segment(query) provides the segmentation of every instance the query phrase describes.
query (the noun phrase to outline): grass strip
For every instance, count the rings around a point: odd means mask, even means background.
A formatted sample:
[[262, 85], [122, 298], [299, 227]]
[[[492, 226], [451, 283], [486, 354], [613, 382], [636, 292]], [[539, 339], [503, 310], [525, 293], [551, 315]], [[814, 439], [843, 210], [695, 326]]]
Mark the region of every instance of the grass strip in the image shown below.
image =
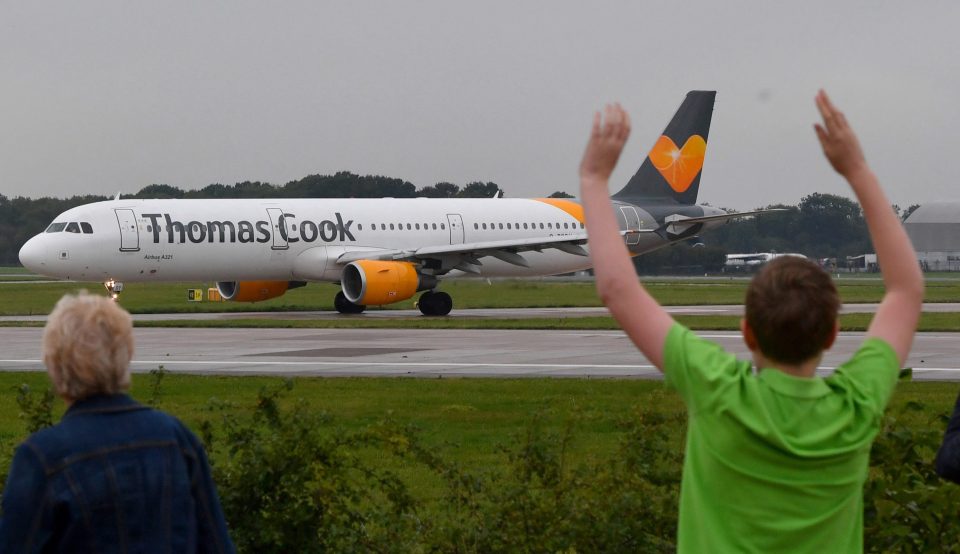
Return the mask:
[[[682, 404], [680, 398], [661, 381], [630, 379], [506, 379], [334, 378], [296, 377], [292, 394], [284, 402], [306, 402], [312, 410], [327, 412], [343, 427], [354, 430], [387, 418], [419, 428], [425, 440], [443, 450], [446, 456], [475, 468], [507, 469], [509, 463], [497, 449], [523, 430], [534, 414], [540, 414], [547, 429], [558, 430], [573, 416], [577, 421], [577, 439], [571, 446], [571, 454], [578, 459], [607, 455], [615, 450], [620, 431], [617, 425], [641, 406], [665, 412], [676, 411]], [[235, 406], [234, 413], [249, 413], [262, 387], [279, 385], [281, 378], [188, 375], [167, 372], [160, 386], [159, 405], [196, 429], [202, 420], [213, 418], [207, 407], [211, 398]], [[39, 391], [49, 386], [48, 376], [40, 372], [4, 372], [0, 374], [0, 390], [12, 392], [0, 395], [0, 448], [9, 451], [27, 435], [12, 391], [23, 383]], [[892, 402], [893, 407], [918, 400], [928, 407], [914, 416], [926, 426], [936, 416], [949, 413], [956, 395], [955, 383], [904, 382], [899, 385]], [[136, 373], [131, 394], [145, 402], [153, 396], [151, 376]], [[62, 402], [56, 401], [54, 417], [56, 421], [64, 411]], [[682, 448], [682, 437], [677, 436], [674, 447]], [[414, 483], [427, 478], [413, 475]]]
[[[279, 313], [276, 318], [248, 318], [205, 320], [183, 319], [152, 321], [137, 321], [134, 325], [141, 328], [293, 328], [316, 329], [340, 328], [357, 329], [484, 329], [551, 330], [616, 330], [620, 328], [610, 316], [596, 316], [553, 318], [432, 318], [425, 317], [367, 318], [360, 316], [345, 316], [334, 319], [284, 319]], [[739, 330], [740, 317], [732, 315], [693, 315], [681, 314], [674, 316], [676, 320], [694, 330]], [[928, 312], [921, 315], [918, 332], [960, 332], [960, 314], [951, 312]], [[866, 331], [873, 314], [865, 313], [841, 314], [840, 321], [842, 331], [857, 332]], [[0, 327], [42, 327], [44, 322], [20, 321], [0, 321]]]
[[[128, 283], [120, 298], [121, 304], [132, 313], [175, 313], [333, 310], [332, 301], [338, 287], [329, 284], [315, 283], [293, 290], [278, 298], [253, 304], [204, 302], [196, 303], [187, 302], [187, 289], [209, 289], [211, 283]], [[538, 280], [504, 280], [492, 281], [464, 279], [444, 282], [441, 288], [453, 296], [456, 308], [595, 307], [600, 305], [592, 281], [581, 282]], [[643, 281], [651, 293], [662, 305], [709, 305], [742, 303], [748, 281], [740, 278], [710, 279], [655, 278]], [[65, 294], [83, 289], [97, 293], [105, 293], [100, 283], [55, 282], [51, 283], [6, 283], [0, 286], [0, 315], [28, 315], [49, 313], [56, 301]], [[846, 303], [877, 303], [883, 295], [882, 283], [875, 279], [843, 279], [836, 280], [842, 300]], [[925, 301], [930, 302], [960, 302], [960, 281], [937, 280], [927, 282]], [[412, 309], [416, 299], [410, 299], [384, 307], [388, 309]]]

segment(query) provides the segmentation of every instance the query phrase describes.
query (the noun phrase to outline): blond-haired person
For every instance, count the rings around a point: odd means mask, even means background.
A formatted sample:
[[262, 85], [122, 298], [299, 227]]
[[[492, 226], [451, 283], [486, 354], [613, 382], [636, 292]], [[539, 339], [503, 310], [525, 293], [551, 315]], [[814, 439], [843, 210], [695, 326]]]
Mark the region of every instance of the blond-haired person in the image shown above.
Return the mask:
[[69, 406], [60, 423], [32, 435], [17, 448], [3, 493], [0, 523], [0, 552], [234, 552], [230, 539], [203, 447], [192, 433], [174, 417], [139, 404], [126, 394], [130, 384], [129, 366], [134, 350], [131, 317], [108, 298], [83, 293], [62, 298], [49, 316], [43, 338], [43, 358], [55, 391]]

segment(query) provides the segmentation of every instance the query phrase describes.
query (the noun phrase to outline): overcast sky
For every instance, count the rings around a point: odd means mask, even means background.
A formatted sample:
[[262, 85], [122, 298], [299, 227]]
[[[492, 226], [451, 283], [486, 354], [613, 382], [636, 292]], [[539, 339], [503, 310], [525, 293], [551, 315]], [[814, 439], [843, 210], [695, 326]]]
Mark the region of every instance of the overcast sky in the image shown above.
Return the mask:
[[0, 0], [0, 192], [10, 197], [132, 193], [154, 182], [188, 188], [254, 179], [279, 184], [310, 174], [346, 171], [402, 178], [420, 187], [441, 182], [495, 181], [512, 197], [541, 196], [560, 190], [578, 194], [577, 168], [593, 111], [609, 100], [619, 100], [632, 114], [635, 130], [610, 187], [617, 190], [632, 175], [689, 89], [718, 90], [699, 200], [742, 210], [772, 203], [795, 203], [810, 192], [849, 193], [823, 160], [811, 126], [816, 116], [813, 97], [819, 87], [826, 87], [860, 133], [868, 157], [895, 203], [905, 205], [960, 197], [955, 185], [960, 116], [960, 2], [737, 2], [560, 2], [482, 1], [338, 2], [304, 1], [202, 2], [152, 1], [16, 2]]

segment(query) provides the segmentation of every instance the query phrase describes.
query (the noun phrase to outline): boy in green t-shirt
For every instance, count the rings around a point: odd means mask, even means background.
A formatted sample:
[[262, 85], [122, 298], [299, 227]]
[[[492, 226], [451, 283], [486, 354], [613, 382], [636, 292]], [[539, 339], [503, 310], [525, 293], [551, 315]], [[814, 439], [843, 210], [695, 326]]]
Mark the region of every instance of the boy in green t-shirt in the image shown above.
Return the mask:
[[678, 547], [680, 552], [862, 552], [862, 487], [867, 475], [870, 446], [915, 333], [923, 296], [923, 280], [910, 242], [866, 161], [853, 131], [822, 90], [815, 99], [824, 123], [814, 127], [828, 161], [848, 182], [860, 202], [880, 262], [886, 291], [859, 350], [825, 379], [815, 374], [824, 352], [837, 339], [839, 296], [829, 276], [815, 264], [800, 258], [780, 257], [763, 268], [749, 285], [741, 328], [744, 340], [752, 353], [752, 366], [677, 324], [639, 283], [618, 228], [606, 185], [630, 132], [629, 117], [619, 105], [608, 106], [603, 117], [597, 112], [581, 166], [581, 194], [599, 295], [630, 338], [679, 393], [688, 406], [689, 420], [680, 504]]

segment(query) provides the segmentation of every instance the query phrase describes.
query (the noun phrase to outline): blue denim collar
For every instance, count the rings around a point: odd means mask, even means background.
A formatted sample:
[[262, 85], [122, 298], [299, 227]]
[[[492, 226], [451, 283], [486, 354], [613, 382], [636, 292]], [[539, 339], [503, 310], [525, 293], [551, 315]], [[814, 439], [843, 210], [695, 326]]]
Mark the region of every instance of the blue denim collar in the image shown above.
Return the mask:
[[81, 414], [120, 412], [147, 409], [149, 408], [140, 404], [126, 394], [116, 394], [114, 395], [97, 395], [78, 400], [73, 403], [64, 414], [63, 418], [69, 417]]

